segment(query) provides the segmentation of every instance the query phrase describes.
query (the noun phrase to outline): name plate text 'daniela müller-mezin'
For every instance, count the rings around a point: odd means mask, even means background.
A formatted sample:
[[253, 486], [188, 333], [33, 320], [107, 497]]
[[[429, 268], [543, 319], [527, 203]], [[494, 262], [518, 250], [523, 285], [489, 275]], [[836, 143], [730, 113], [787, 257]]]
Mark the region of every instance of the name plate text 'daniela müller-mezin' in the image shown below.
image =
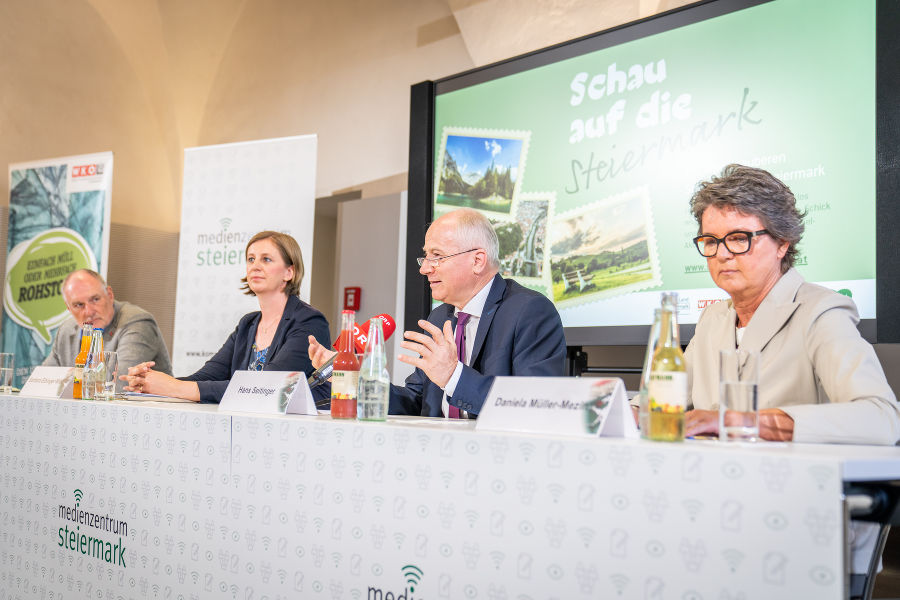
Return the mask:
[[614, 437], [637, 438], [638, 433], [622, 379], [613, 379], [561, 377], [496, 377], [476, 422], [476, 430], [546, 433], [580, 437]]

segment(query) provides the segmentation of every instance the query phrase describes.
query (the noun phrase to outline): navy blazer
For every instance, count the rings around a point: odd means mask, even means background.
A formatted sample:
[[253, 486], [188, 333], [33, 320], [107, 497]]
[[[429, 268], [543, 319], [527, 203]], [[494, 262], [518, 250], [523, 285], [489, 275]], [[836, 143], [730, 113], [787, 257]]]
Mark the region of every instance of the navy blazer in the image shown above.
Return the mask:
[[[264, 369], [268, 371], [303, 371], [308, 376], [314, 371], [308, 353], [308, 335], [312, 334], [323, 346], [330, 347], [331, 343], [328, 323], [324, 315], [295, 296], [290, 295], [268, 351]], [[178, 379], [197, 382], [202, 402], [218, 403], [224, 394], [233, 373], [238, 370], [246, 370], [250, 362], [250, 354], [261, 315], [260, 310], [243, 315], [234, 331], [216, 354], [212, 357], [196, 373]]]
[[[556, 308], [544, 295], [524, 287], [512, 280], [495, 275], [479, 322], [469, 367], [464, 366], [453, 396], [447, 399], [449, 404], [475, 415], [479, 413], [493, 382], [495, 376], [565, 376], [566, 345], [562, 324]], [[417, 369], [406, 379], [405, 387], [391, 386], [389, 413], [440, 417], [443, 391], [427, 377], [423, 371]], [[455, 323], [453, 305], [444, 303], [433, 310], [427, 320], [441, 329], [447, 319]]]

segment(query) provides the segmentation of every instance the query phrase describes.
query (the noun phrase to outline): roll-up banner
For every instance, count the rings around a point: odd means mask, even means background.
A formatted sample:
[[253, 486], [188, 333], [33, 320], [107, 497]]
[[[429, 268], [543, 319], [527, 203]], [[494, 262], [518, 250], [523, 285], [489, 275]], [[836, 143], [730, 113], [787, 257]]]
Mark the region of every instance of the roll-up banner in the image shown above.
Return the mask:
[[175, 323], [172, 358], [175, 375], [186, 375], [194, 372], [221, 347], [244, 314], [260, 309], [255, 299], [240, 292], [241, 279], [245, 274], [245, 247], [250, 238], [259, 231], [274, 230], [293, 235], [301, 248], [305, 269], [300, 296], [305, 301], [309, 301], [315, 205], [315, 183], [317, 140], [315, 134], [264, 140], [191, 148], [185, 150], [181, 229], [179, 252]]
[[13, 164], [9, 166], [10, 201], [6, 269], [3, 296], [2, 351], [15, 354], [15, 386], [20, 386], [48, 354], [58, 327], [69, 316], [60, 286], [68, 273], [81, 268], [89, 268], [106, 276], [109, 241], [110, 213], [113, 161], [112, 151]]

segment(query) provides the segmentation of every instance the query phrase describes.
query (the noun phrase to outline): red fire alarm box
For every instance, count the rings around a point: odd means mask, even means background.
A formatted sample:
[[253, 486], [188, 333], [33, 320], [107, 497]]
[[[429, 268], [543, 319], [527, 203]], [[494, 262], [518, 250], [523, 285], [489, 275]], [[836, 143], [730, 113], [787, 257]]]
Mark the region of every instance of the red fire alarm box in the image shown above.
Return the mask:
[[358, 311], [360, 307], [361, 297], [361, 287], [346, 287], [344, 290], [344, 295], [343, 310], [351, 310]]

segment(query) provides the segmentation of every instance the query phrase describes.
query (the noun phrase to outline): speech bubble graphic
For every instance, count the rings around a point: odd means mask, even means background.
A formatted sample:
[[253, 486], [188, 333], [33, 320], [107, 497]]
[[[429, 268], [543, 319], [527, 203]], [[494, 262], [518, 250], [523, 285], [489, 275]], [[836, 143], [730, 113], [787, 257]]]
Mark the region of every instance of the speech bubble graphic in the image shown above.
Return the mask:
[[4, 308], [12, 320], [23, 327], [34, 330], [47, 344], [51, 342], [50, 331], [62, 323], [68, 314], [61, 291], [61, 283], [70, 272], [84, 268], [97, 270], [97, 261], [87, 241], [77, 232], [68, 228], [53, 228], [45, 231], [30, 239], [15, 246], [8, 256], [4, 298]]

